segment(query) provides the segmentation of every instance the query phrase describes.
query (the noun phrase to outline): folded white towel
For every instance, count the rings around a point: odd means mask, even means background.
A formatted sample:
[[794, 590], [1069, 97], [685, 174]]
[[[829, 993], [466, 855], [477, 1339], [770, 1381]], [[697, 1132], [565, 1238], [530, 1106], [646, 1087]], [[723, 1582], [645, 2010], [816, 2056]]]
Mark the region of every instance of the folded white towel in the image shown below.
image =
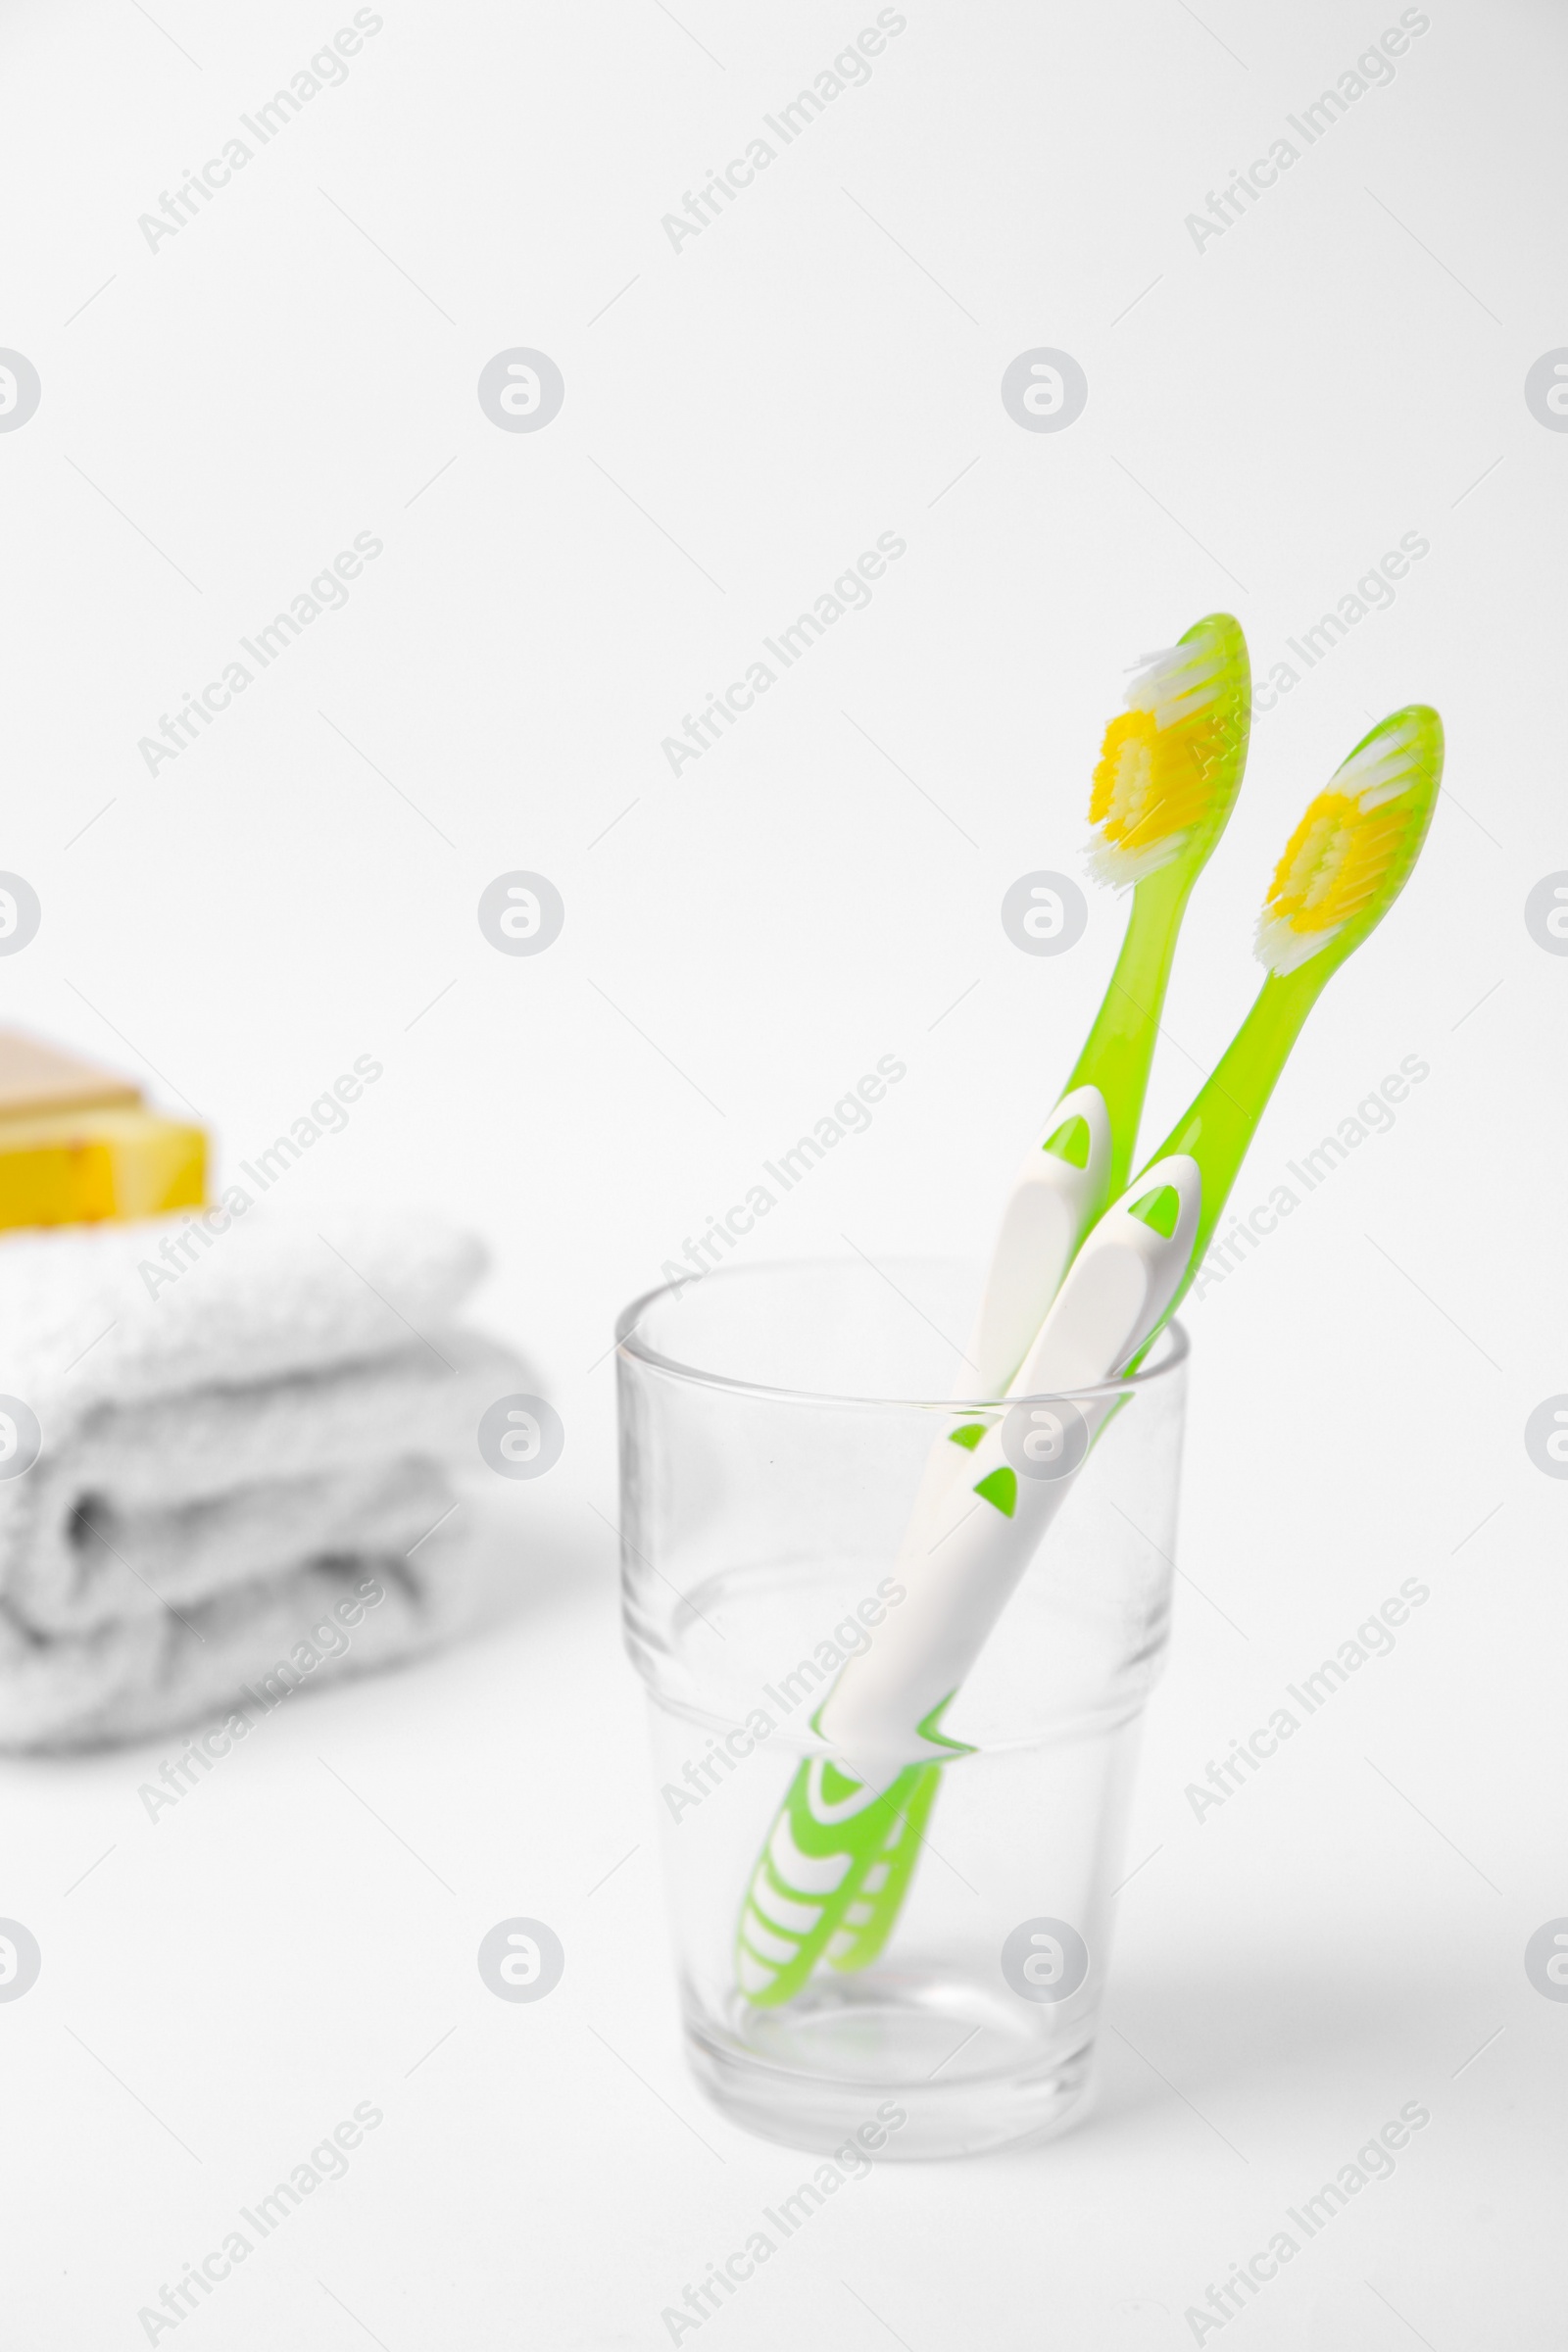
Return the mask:
[[[189, 1216], [0, 1238], [0, 1396], [21, 1399], [41, 1427], [41, 1450], [24, 1476], [0, 1476], [0, 1748], [73, 1746], [153, 1731], [235, 1703], [293, 1656], [297, 1680], [310, 1650], [338, 1656], [332, 1672], [382, 1663], [451, 1635], [471, 1615], [477, 1587], [462, 1544], [429, 1538], [455, 1505], [454, 1468], [479, 1465], [475, 1424], [490, 1402], [528, 1384], [516, 1357], [450, 1321], [484, 1265], [478, 1243], [433, 1219], [365, 1215], [332, 1237], [256, 1209], [168, 1260], [161, 1245], [192, 1231]], [[368, 1583], [381, 1598], [353, 1603]]]

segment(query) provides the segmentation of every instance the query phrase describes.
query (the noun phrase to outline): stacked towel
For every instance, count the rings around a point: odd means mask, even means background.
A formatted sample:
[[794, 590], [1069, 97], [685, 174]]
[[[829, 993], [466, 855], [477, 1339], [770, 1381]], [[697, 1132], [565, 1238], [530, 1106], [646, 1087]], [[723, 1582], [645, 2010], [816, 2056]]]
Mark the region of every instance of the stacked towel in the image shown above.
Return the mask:
[[[460, 1528], [455, 1469], [477, 1469], [476, 1423], [489, 1403], [529, 1384], [515, 1357], [451, 1320], [484, 1266], [477, 1243], [434, 1220], [364, 1216], [330, 1237], [254, 1209], [216, 1232], [188, 1216], [10, 1236], [0, 1240], [0, 1748], [68, 1747], [137, 1736], [295, 1688], [330, 1656], [330, 1674], [381, 1664], [453, 1635], [472, 1616], [479, 1583]], [[31, 1413], [42, 1441], [25, 1475], [6, 1475], [30, 1449]]]

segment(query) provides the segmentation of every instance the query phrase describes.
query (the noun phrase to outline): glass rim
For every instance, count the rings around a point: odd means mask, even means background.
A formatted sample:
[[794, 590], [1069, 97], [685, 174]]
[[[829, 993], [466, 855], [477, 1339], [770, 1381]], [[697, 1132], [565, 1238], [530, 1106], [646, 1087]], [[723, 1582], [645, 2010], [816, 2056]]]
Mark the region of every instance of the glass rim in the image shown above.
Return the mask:
[[[758, 1383], [683, 1362], [654, 1347], [637, 1327], [656, 1304], [696, 1283], [744, 1281], [761, 1276], [828, 1269], [858, 1270], [856, 1258], [814, 1256], [716, 1267], [704, 1274], [659, 1285], [635, 1298], [618, 1314], [614, 1329], [614, 1351], [667, 1377], [701, 1388], [778, 1403], [945, 1412], [996, 1411], [1023, 1400], [1022, 1396], [920, 1396], [853, 1395]], [[1028, 1402], [1134, 1396], [1172, 1378], [1191, 1356], [1191, 1339], [1184, 1325], [1173, 1319], [1156, 1338], [1157, 1360], [1128, 1375], [1063, 1390], [1027, 1392]], [[956, 1263], [952, 1259], [926, 1258], [928, 1264]]]

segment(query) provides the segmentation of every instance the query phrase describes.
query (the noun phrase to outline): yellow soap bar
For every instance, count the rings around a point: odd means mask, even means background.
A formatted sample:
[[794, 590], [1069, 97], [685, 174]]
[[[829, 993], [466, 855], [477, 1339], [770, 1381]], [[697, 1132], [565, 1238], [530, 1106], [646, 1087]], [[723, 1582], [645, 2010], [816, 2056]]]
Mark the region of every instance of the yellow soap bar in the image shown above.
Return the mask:
[[199, 1128], [168, 1120], [143, 1109], [108, 1106], [34, 1118], [0, 1118], [0, 1229], [149, 1216], [179, 1207], [201, 1205], [205, 1199], [206, 1138]]

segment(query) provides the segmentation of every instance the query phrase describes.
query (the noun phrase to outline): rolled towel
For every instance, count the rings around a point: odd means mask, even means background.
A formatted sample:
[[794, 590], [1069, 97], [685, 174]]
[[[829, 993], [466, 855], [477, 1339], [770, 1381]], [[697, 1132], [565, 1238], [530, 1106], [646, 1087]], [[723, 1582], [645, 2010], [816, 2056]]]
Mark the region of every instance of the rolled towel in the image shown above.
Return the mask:
[[[260, 1686], [293, 1688], [331, 1655], [335, 1672], [382, 1664], [450, 1637], [472, 1616], [478, 1585], [466, 1544], [434, 1536], [458, 1503], [454, 1470], [477, 1463], [476, 1423], [489, 1403], [529, 1384], [512, 1352], [452, 1323], [485, 1264], [478, 1242], [433, 1218], [365, 1214], [333, 1238], [260, 1208], [215, 1233], [189, 1216], [10, 1236], [0, 1242], [0, 1408], [18, 1433], [9, 1460], [0, 1459], [0, 1748], [73, 1747], [152, 1732], [232, 1704], [243, 1711]], [[23, 1475], [5, 1475], [29, 1449], [29, 1412], [41, 1435], [36, 1458]]]

